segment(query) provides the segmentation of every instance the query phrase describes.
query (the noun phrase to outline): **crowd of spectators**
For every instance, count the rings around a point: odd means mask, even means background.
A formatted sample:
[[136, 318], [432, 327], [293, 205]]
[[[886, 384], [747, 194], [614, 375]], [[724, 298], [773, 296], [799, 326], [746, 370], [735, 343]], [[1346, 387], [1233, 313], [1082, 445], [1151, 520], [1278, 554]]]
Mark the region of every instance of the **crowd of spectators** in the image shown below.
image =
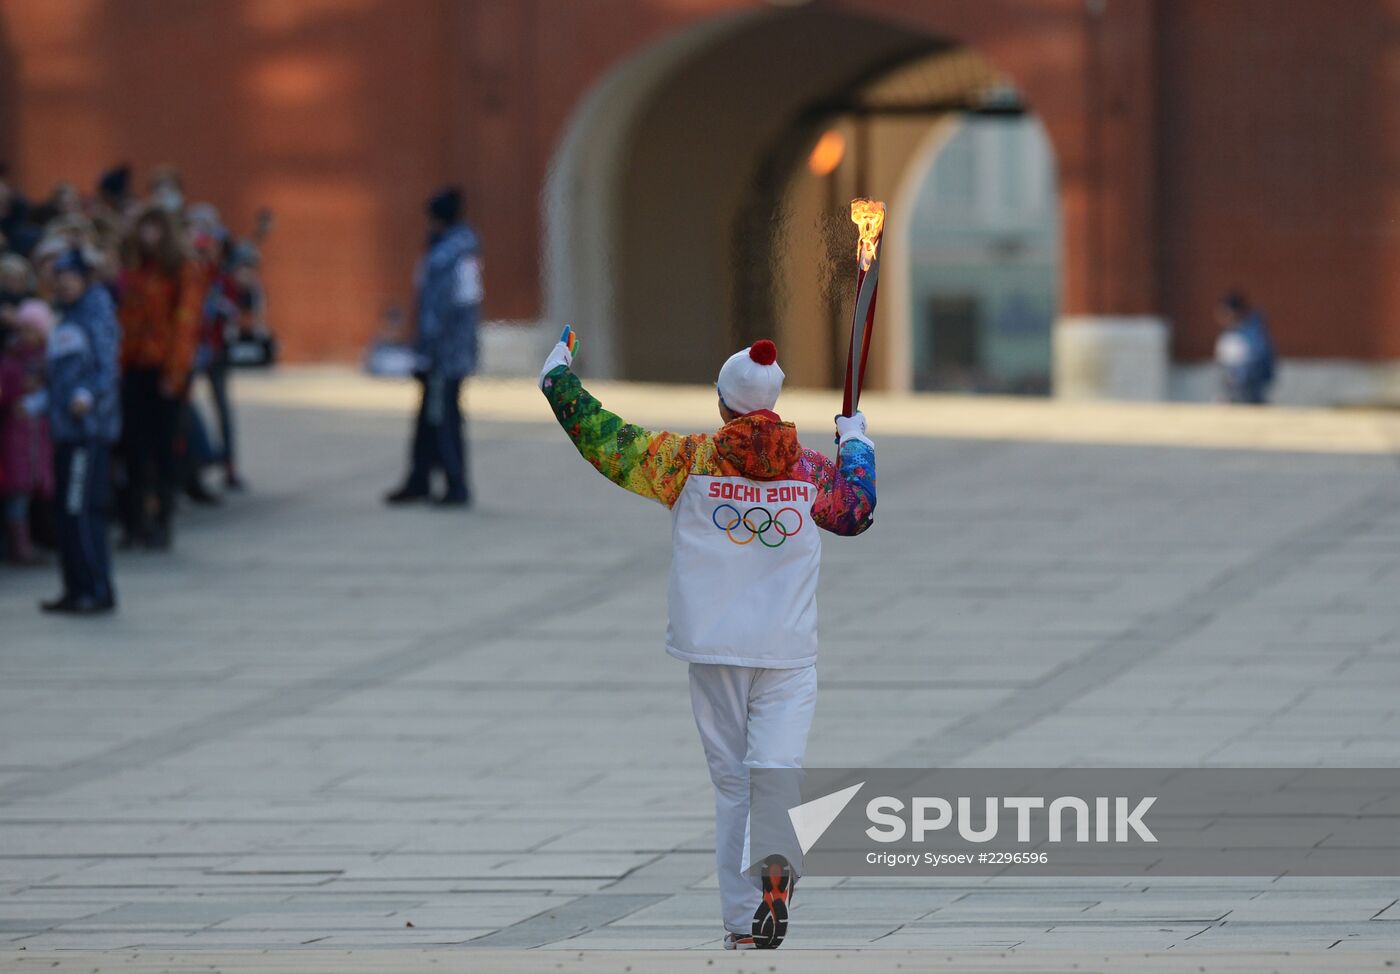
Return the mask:
[[[270, 213], [261, 212], [251, 233], [240, 239], [228, 230], [213, 204], [187, 202], [181, 174], [169, 166], [154, 169], [139, 193], [131, 167], [119, 164], [102, 175], [89, 195], [70, 182], [58, 183], [41, 202], [28, 198], [0, 165], [0, 488], [4, 521], [3, 555], [14, 564], [28, 566], [46, 562], [43, 547], [59, 547], [65, 593], [48, 608], [106, 611], [116, 605], [113, 593], [78, 592], [65, 533], [77, 531], [73, 556], [105, 563], [107, 510], [118, 514], [121, 547], [169, 550], [179, 495], [207, 505], [222, 501], [204, 478], [213, 467], [225, 492], [245, 489], [239, 470], [229, 379], [231, 345], [248, 336], [266, 336], [265, 303], [259, 273], [261, 244], [270, 227]], [[100, 529], [86, 526], [87, 536], [64, 519], [80, 507], [64, 443], [105, 442], [99, 478], [90, 457], [82, 457], [94, 509], [100, 513]], [[212, 437], [192, 394], [199, 379], [207, 380], [218, 437]], [[67, 354], [80, 345], [86, 376], [64, 386]], [[82, 553], [100, 540], [101, 553]], [[105, 394], [110, 400], [110, 417], [103, 416]]]

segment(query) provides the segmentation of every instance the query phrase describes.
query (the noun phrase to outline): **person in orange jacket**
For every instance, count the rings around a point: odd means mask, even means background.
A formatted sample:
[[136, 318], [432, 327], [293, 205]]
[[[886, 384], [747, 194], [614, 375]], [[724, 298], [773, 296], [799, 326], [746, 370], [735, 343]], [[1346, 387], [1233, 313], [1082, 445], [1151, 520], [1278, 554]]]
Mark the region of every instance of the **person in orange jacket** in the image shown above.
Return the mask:
[[[162, 207], [152, 206], [143, 211], [123, 244], [124, 268], [118, 280], [120, 322], [123, 330], [122, 363], [123, 452], [129, 484], [123, 513], [124, 543], [142, 543], [155, 548], [169, 548], [172, 536], [171, 521], [179, 474], [175, 451], [180, 409], [194, 366], [202, 304], [205, 292], [205, 271], [189, 250], [177, 215]], [[151, 519], [152, 499], [155, 517]]]

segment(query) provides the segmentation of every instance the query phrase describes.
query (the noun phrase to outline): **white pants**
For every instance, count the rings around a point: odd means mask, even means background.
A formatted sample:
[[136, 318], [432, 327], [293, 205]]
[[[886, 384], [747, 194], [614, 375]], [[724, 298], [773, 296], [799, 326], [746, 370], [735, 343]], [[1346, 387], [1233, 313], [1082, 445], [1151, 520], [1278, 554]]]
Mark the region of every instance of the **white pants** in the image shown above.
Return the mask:
[[815, 705], [817, 683], [815, 665], [789, 669], [772, 669], [691, 663], [689, 669], [692, 706], [716, 796], [716, 860], [724, 926], [732, 932], [748, 935], [761, 897], [759, 879], [747, 875], [747, 832], [749, 813], [748, 768], [801, 768]]

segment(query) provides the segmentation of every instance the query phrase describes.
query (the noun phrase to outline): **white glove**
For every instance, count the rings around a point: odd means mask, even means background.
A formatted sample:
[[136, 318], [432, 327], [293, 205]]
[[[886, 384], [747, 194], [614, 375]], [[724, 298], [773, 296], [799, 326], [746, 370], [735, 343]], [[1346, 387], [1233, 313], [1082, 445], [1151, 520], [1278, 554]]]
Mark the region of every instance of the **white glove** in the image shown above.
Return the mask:
[[862, 412], [858, 411], [849, 417], [839, 415], [835, 417], [838, 445], [844, 444], [851, 439], [859, 440], [873, 448], [874, 444], [866, 435], [866, 418]]
[[554, 346], [544, 363], [539, 378], [539, 386], [543, 389], [545, 379], [548, 374], [561, 365], [571, 367], [573, 359], [573, 352], [570, 345], [577, 349], [578, 341], [571, 328], [566, 326], [561, 336], [561, 340]]

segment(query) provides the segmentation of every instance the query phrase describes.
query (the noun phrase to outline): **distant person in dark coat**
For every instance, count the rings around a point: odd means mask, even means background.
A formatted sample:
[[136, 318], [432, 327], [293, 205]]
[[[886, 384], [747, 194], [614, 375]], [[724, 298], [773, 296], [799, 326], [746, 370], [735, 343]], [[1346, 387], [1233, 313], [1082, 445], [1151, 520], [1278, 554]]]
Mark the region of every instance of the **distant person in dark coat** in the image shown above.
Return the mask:
[[478, 321], [483, 292], [478, 240], [474, 231], [463, 222], [463, 197], [457, 188], [444, 188], [433, 195], [426, 204], [429, 226], [428, 248], [416, 271], [416, 376], [423, 389], [415, 425], [409, 471], [403, 485], [385, 498], [389, 504], [404, 504], [429, 499], [433, 470], [440, 470], [445, 477], [445, 492], [436, 502], [442, 506], [464, 507], [470, 504], [463, 416], [460, 406], [461, 382], [476, 370], [478, 357]]
[[[0, 163], [0, 235], [8, 249], [22, 256], [28, 257], [42, 235], [42, 228], [31, 218], [31, 209], [27, 200], [9, 181], [6, 168]], [[6, 246], [0, 246], [0, 250], [4, 250]]]

